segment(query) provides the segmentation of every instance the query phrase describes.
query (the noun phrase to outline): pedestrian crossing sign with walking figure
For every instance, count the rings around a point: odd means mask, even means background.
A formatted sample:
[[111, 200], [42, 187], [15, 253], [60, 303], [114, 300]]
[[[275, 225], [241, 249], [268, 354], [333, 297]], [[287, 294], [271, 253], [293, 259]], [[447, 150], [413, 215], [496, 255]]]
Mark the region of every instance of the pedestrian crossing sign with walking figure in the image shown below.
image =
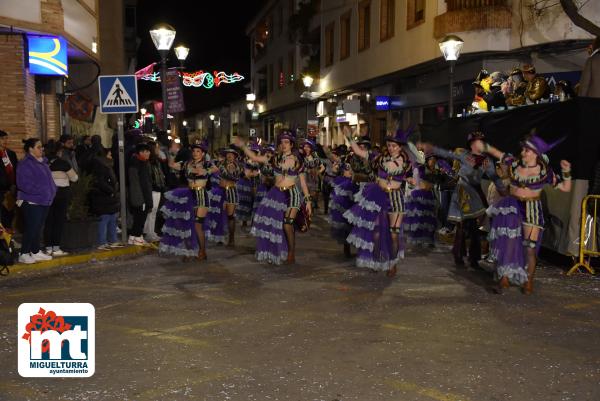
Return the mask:
[[124, 75], [120, 76], [101, 76], [98, 78], [99, 82], [99, 86], [101, 113], [109, 114], [114, 113], [136, 113], [138, 109], [137, 81], [135, 75]]

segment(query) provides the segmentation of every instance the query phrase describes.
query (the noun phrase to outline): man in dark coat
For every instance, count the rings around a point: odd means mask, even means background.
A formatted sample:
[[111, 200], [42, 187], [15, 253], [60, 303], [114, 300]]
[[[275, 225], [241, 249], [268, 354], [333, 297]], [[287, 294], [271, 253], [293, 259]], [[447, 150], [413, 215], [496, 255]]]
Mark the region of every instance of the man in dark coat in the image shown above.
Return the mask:
[[18, 160], [16, 154], [12, 150], [8, 149], [8, 134], [4, 131], [0, 130], [0, 157], [2, 161], [0, 169], [0, 221], [3, 227], [7, 229], [12, 230], [14, 218], [16, 194], [16, 171]]
[[133, 217], [133, 225], [130, 232], [129, 243], [135, 245], [145, 245], [147, 244], [143, 238], [143, 229], [147, 215], [153, 208], [151, 171], [149, 161], [151, 150], [147, 143], [138, 143], [132, 156], [127, 170], [128, 186], [128, 195], [130, 209]]
[[578, 95], [584, 97], [591, 97], [600, 98], [600, 37], [597, 37], [592, 44], [590, 57], [587, 59], [582, 72]]

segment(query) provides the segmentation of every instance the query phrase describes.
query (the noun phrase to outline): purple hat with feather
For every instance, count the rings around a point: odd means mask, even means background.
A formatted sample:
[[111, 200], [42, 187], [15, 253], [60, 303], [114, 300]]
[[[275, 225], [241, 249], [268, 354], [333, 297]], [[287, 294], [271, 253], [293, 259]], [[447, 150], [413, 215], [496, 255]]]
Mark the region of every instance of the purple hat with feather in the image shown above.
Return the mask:
[[548, 152], [567, 138], [565, 137], [560, 138], [554, 142], [548, 143], [536, 134], [536, 130], [534, 128], [530, 134], [521, 144], [522, 146], [530, 149], [540, 156]]
[[202, 150], [206, 153], [208, 151], [209, 145], [207, 140], [203, 140], [200, 142], [198, 142], [191, 145], [191, 149], [198, 148]]
[[405, 132], [403, 129], [399, 128], [396, 132], [394, 136], [387, 136], [385, 139], [386, 142], [394, 142], [400, 144], [405, 144], [408, 142], [408, 138], [412, 133], [414, 129], [414, 126], [410, 126]]
[[295, 143], [296, 139], [295, 133], [291, 131], [287, 130], [285, 131], [283, 131], [278, 137], [277, 142], [279, 143], [284, 139], [286, 139], [290, 141]]
[[302, 145], [309, 145], [313, 151], [316, 147], [316, 143], [313, 141], [309, 139], [305, 139], [302, 143]]

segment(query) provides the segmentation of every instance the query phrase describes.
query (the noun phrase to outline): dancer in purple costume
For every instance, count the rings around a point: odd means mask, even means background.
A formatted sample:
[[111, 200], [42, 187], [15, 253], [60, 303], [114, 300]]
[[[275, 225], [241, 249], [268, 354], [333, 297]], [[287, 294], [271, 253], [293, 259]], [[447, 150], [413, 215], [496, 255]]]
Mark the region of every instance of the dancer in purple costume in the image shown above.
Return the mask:
[[306, 139], [302, 144], [301, 148], [301, 152], [307, 185], [312, 201], [312, 205], [315, 210], [318, 206], [318, 196], [320, 189], [320, 185], [319, 185], [321, 174], [325, 171], [325, 167], [316, 152], [316, 144], [314, 141]]
[[249, 149], [238, 138], [238, 144], [250, 159], [260, 163], [272, 163], [275, 179], [275, 184], [264, 197], [254, 217], [251, 233], [257, 238], [256, 257], [258, 261], [272, 263], [278, 265], [284, 262], [291, 264], [295, 263], [295, 232], [294, 221], [301, 207], [302, 199], [296, 182], [299, 180], [306, 204], [306, 211], [310, 217], [312, 213], [311, 199], [307, 185], [301, 158], [292, 151], [295, 138], [290, 132], [284, 132], [278, 138], [278, 152], [272, 159], [257, 154]]
[[[426, 246], [433, 247], [435, 232], [437, 226], [436, 209], [436, 201], [433, 190], [433, 185], [435, 178], [433, 171], [428, 164], [422, 164], [413, 169], [413, 176], [411, 180], [415, 188], [410, 192], [410, 196], [406, 200], [403, 224], [408, 243], [419, 246]], [[425, 161], [432, 160], [433, 155], [430, 155]]]
[[240, 178], [243, 172], [241, 164], [238, 161], [238, 153], [232, 148], [226, 148], [222, 152], [226, 158], [218, 165], [219, 182], [218, 186], [211, 189], [209, 215], [209, 240], [216, 242], [224, 242], [225, 230], [225, 226], [227, 228], [228, 238], [227, 246], [232, 248], [235, 244], [235, 210], [239, 201], [236, 183]]
[[162, 231], [163, 235], [159, 245], [159, 253], [190, 257], [197, 253], [198, 260], [206, 260], [205, 218], [208, 212], [208, 194], [206, 188], [210, 171], [215, 168], [212, 163], [205, 160], [207, 144], [192, 144], [192, 157], [189, 161], [182, 163], [171, 162], [168, 167], [183, 173], [188, 183], [188, 187], [175, 189], [165, 193], [165, 204], [161, 210], [165, 217], [165, 222]]
[[[404, 131], [399, 129], [394, 136], [386, 137], [387, 154], [377, 156], [373, 163], [376, 174], [376, 179], [374, 183], [366, 184], [355, 197], [356, 204], [349, 210], [344, 213], [344, 216], [354, 227], [346, 240], [357, 248], [356, 265], [378, 271], [385, 271], [389, 277], [393, 277], [397, 270], [397, 265], [404, 256], [404, 250], [402, 238], [402, 221], [404, 210], [402, 191], [401, 187], [412, 170], [412, 165], [405, 145], [412, 130]], [[348, 138], [355, 154], [364, 158], [368, 157], [368, 152], [361, 150], [355, 142]]]
[[[259, 172], [259, 164], [250, 160], [246, 160], [243, 165], [243, 173], [236, 184], [239, 200], [235, 213], [237, 220], [241, 221], [243, 228], [247, 227], [251, 220], [253, 212], [253, 207], [257, 186], [256, 178], [258, 178]], [[260, 146], [254, 144], [249, 148], [256, 152], [260, 150]]]
[[533, 133], [521, 144], [522, 148], [519, 158], [503, 152], [482, 141], [477, 142], [479, 149], [501, 160], [508, 168], [510, 178], [509, 195], [505, 197], [489, 208], [488, 213], [493, 217], [491, 230], [489, 236], [497, 263], [496, 276], [500, 280], [496, 292], [501, 292], [512, 284], [522, 286], [524, 294], [533, 293], [533, 281], [537, 260], [537, 256], [544, 226], [544, 221], [541, 198], [541, 193], [544, 186], [551, 185], [564, 192], [571, 191], [571, 164], [565, 160], [560, 161], [562, 181], [554, 173], [545, 154], [562, 140], [549, 144]]
[[[273, 187], [275, 180], [272, 164], [269, 162], [260, 165], [260, 173], [259, 177], [260, 181], [257, 187], [256, 194], [254, 201], [253, 207], [253, 211], [252, 215], [254, 216], [262, 200], [269, 190]], [[275, 147], [270, 144], [261, 149], [261, 155], [266, 156], [270, 161], [273, 156], [275, 152]]]

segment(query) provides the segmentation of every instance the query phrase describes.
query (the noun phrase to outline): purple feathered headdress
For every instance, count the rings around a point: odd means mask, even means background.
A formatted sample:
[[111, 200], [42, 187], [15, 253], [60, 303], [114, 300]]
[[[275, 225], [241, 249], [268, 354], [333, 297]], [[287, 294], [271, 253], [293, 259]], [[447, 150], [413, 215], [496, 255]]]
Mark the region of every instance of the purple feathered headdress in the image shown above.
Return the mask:
[[536, 153], [540, 156], [548, 152], [567, 138], [565, 137], [560, 138], [554, 142], [548, 143], [541, 138], [542, 137], [537, 136], [535, 128], [528, 137], [522, 142], [522, 146], [530, 149]]
[[205, 153], [208, 152], [209, 145], [207, 140], [202, 140], [201, 142], [192, 144], [190, 147], [193, 149], [196, 148], [198, 148], [204, 151]]
[[385, 138], [386, 143], [387, 142], [394, 142], [400, 144], [404, 144], [408, 143], [408, 139], [409, 137], [412, 133], [414, 129], [414, 126], [411, 126], [405, 131], [400, 128], [397, 130], [394, 136], [389, 136]]
[[296, 137], [294, 132], [292, 131], [283, 131], [278, 137], [277, 142], [280, 143], [283, 139], [287, 139], [294, 143], [296, 142]]
[[307, 139], [305, 139], [302, 143], [302, 145], [309, 145], [313, 151], [316, 147], [316, 143], [314, 141]]

